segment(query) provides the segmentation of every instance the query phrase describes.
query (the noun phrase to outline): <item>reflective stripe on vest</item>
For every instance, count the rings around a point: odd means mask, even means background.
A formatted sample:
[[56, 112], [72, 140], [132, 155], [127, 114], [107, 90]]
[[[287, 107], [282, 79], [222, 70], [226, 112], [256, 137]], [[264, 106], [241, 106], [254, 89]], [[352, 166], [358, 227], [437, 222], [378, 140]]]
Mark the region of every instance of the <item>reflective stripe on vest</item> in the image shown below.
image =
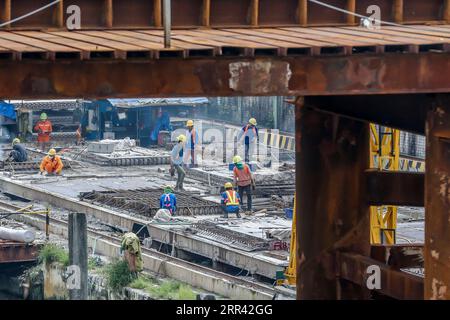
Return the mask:
[[227, 196], [227, 200], [226, 205], [229, 206], [235, 206], [239, 205], [239, 200], [238, 202], [237, 196], [235, 191], [226, 191]]

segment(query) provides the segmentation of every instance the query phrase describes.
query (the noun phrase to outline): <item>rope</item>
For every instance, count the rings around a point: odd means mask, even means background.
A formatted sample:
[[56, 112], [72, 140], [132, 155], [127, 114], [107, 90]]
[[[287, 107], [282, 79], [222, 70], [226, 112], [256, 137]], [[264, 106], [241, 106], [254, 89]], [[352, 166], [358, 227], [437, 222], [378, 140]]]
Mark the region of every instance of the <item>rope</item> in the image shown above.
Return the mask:
[[9, 21], [0, 24], [0, 28], [11, 24], [24, 19], [35, 14], [40, 12], [61, 2], [61, 0], [56, 0], [48, 4], [33, 11], [19, 17], [13, 19]]

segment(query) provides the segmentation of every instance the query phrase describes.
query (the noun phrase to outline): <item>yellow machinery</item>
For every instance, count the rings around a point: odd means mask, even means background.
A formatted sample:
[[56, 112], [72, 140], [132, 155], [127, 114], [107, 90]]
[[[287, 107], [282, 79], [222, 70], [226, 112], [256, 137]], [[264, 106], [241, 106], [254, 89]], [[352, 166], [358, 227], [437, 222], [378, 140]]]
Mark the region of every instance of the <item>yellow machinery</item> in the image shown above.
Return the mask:
[[[370, 123], [370, 168], [374, 169], [391, 171], [392, 170], [398, 171], [400, 162], [400, 131], [393, 129], [375, 125]], [[397, 219], [397, 207], [393, 206], [382, 206], [378, 207], [372, 206], [370, 209], [370, 238], [372, 244], [395, 244]]]
[[289, 265], [286, 269], [285, 274], [286, 283], [289, 285], [295, 285], [296, 283], [296, 274], [297, 270], [296, 259], [296, 246], [297, 242], [296, 229], [296, 197], [294, 194], [294, 205], [292, 217], [292, 227], [290, 243], [290, 250]]

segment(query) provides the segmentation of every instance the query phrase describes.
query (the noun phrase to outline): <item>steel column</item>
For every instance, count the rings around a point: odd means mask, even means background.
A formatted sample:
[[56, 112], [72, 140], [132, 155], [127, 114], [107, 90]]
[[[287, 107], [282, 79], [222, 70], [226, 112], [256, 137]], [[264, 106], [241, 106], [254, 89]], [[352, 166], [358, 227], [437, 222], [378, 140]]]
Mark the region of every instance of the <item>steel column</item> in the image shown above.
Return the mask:
[[450, 300], [450, 294], [450, 182], [450, 95], [442, 95], [437, 98], [435, 105], [428, 113], [427, 124], [427, 140], [426, 157], [427, 161], [425, 179], [425, 250], [424, 254], [425, 258], [425, 299], [429, 299]]
[[369, 167], [369, 129], [368, 124], [323, 113], [307, 108], [309, 98], [305, 97], [305, 105], [301, 105], [301, 101], [297, 102], [296, 121], [297, 158], [296, 162], [297, 174], [297, 216], [298, 248], [297, 293], [299, 299], [320, 299], [359, 298], [364, 297], [365, 291], [348, 284], [339, 292], [340, 283], [336, 280], [336, 271], [333, 267], [336, 250], [343, 249], [368, 256], [370, 252], [369, 231], [369, 209], [364, 200], [364, 170]]

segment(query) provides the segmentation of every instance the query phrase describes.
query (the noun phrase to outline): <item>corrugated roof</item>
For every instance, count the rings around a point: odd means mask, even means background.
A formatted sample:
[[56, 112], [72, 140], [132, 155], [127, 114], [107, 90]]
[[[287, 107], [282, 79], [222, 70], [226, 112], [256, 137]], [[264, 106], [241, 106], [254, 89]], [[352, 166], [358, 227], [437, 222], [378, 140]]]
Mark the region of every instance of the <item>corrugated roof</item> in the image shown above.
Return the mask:
[[173, 57], [223, 56], [292, 55], [350, 54], [371, 52], [378, 53], [398, 51], [406, 52], [447, 51], [450, 43], [450, 25], [427, 26], [423, 25], [384, 26], [379, 29], [370, 30], [362, 27], [272, 27], [247, 29], [241, 28], [199, 29], [178, 29], [172, 31], [172, 49], [163, 48], [163, 30], [125, 30], [55, 31], [0, 31], [0, 53], [3, 59], [61, 59], [145, 59]]
[[107, 99], [114, 107], [131, 108], [141, 107], [156, 106], [194, 105], [206, 104], [210, 101], [206, 98], [152, 98], [150, 99], [147, 98], [143, 99]]

